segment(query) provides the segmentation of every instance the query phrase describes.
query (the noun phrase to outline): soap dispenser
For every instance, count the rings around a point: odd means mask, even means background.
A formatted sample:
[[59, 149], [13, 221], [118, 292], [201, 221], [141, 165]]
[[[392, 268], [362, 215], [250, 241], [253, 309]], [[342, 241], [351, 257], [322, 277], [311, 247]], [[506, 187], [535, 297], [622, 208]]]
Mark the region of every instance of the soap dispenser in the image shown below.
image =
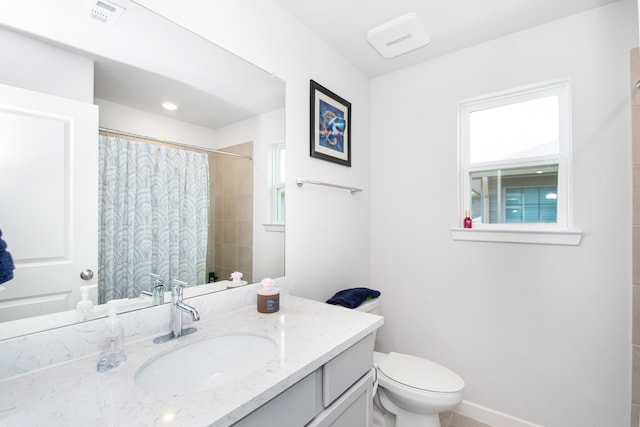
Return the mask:
[[103, 349], [98, 358], [97, 369], [98, 372], [104, 372], [116, 367], [125, 362], [127, 358], [124, 349], [124, 331], [121, 320], [117, 316], [118, 300], [111, 300], [107, 302], [107, 308], [109, 315], [105, 323], [105, 327], [103, 341]]
[[76, 316], [78, 321], [84, 321], [90, 319], [93, 312], [93, 305], [92, 301], [88, 299], [89, 286], [80, 286], [81, 299], [80, 303], [79, 301], [76, 308]]

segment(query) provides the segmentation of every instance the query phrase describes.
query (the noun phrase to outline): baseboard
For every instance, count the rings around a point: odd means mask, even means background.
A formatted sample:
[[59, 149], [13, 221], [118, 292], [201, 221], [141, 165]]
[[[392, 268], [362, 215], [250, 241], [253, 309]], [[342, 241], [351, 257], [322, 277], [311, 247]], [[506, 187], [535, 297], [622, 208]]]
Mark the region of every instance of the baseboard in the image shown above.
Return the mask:
[[463, 416], [468, 417], [489, 425], [497, 427], [543, 427], [543, 426], [520, 419], [479, 405], [464, 400], [452, 410], [454, 412]]

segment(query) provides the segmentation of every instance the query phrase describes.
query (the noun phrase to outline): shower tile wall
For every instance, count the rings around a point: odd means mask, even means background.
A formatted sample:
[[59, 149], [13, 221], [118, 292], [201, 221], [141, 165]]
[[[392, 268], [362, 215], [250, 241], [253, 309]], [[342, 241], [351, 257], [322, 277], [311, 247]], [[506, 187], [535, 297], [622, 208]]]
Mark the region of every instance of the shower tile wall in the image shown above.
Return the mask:
[[[213, 238], [209, 240], [215, 242], [214, 249], [214, 263], [209, 265], [215, 265], [215, 273], [219, 280], [229, 279], [231, 273], [235, 271], [243, 272], [243, 279], [252, 284], [253, 248], [253, 162], [248, 159], [216, 154], [214, 156], [212, 173], [214, 177], [212, 193], [214, 206], [210, 211], [214, 213], [214, 219], [210, 219], [210, 225], [213, 224]], [[249, 142], [231, 147], [226, 147], [224, 151], [253, 156], [253, 143]]]
[[640, 81], [640, 56], [638, 48], [631, 50], [631, 86], [632, 118], [632, 161], [633, 183], [633, 197], [632, 236], [633, 246], [632, 259], [633, 269], [632, 276], [633, 314], [632, 337], [632, 402], [631, 427], [638, 427], [640, 418], [640, 90], [635, 87], [636, 82]]

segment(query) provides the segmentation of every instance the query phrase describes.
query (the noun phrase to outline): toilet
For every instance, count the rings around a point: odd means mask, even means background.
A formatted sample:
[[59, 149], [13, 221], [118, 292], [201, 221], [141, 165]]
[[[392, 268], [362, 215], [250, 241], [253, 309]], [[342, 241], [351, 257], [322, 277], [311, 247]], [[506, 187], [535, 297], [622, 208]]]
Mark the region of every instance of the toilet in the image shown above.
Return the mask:
[[[387, 354], [374, 352], [374, 364], [376, 383], [374, 387], [374, 403], [373, 426], [378, 427], [440, 427], [439, 413], [452, 409], [463, 400], [464, 380], [451, 370], [434, 362], [416, 356], [393, 352]], [[381, 315], [381, 297], [364, 302], [356, 310]]]

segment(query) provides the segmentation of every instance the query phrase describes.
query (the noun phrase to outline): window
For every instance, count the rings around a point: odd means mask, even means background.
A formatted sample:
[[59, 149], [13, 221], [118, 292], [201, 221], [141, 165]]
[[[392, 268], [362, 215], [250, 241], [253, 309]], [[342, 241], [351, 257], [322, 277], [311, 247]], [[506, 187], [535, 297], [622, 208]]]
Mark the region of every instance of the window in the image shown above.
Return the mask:
[[461, 213], [470, 210], [474, 228], [489, 230], [569, 230], [571, 224], [569, 183], [570, 169], [570, 130], [569, 87], [568, 82], [556, 82], [506, 92], [460, 103], [459, 114], [460, 131]]
[[273, 144], [271, 148], [270, 162], [271, 162], [269, 183], [270, 181], [270, 221], [271, 225], [285, 225], [285, 177], [286, 153], [285, 142]]

